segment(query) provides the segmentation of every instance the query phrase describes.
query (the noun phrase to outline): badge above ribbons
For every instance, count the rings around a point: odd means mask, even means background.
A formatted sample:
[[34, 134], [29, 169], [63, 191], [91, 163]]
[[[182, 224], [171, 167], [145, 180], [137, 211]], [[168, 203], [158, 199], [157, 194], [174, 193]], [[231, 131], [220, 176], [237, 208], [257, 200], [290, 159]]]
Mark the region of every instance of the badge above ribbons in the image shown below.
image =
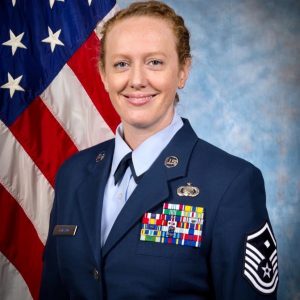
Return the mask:
[[140, 235], [140, 240], [144, 241], [178, 245], [196, 247], [200, 247], [202, 240], [202, 231], [204, 219], [204, 208], [200, 207], [195, 207], [187, 205], [178, 204], [164, 203], [163, 208], [163, 213], [161, 214], [145, 213], [142, 222], [142, 227]]
[[275, 291], [278, 284], [278, 266], [277, 257], [276, 242], [274, 237], [270, 229], [268, 222], [266, 222], [263, 227], [254, 233], [247, 236], [245, 250], [244, 275], [256, 289], [260, 292], [264, 294], [270, 294]]

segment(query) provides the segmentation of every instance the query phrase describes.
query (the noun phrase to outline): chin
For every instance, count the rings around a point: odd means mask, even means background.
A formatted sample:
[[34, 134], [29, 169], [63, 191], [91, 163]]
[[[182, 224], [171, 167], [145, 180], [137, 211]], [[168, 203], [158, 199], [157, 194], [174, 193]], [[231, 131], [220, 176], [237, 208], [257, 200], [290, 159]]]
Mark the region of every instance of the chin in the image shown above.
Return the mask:
[[151, 122], [144, 121], [146, 120], [145, 119], [141, 120], [132, 120], [128, 122], [125, 122], [132, 127], [136, 128], [137, 129], [145, 129], [151, 126]]
[[149, 118], [149, 113], [136, 113], [132, 112], [128, 114], [129, 116], [130, 117], [126, 118], [121, 119], [127, 124], [133, 127], [140, 128], [147, 128], [152, 122], [151, 123], [151, 118]]

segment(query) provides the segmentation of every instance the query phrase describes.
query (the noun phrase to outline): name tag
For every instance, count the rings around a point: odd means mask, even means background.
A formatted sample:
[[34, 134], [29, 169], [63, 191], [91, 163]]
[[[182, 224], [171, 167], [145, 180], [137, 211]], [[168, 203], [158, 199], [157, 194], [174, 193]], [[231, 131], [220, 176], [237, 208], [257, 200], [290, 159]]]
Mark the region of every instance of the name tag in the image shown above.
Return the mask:
[[55, 236], [75, 236], [77, 229], [77, 225], [57, 225], [54, 227], [53, 234]]

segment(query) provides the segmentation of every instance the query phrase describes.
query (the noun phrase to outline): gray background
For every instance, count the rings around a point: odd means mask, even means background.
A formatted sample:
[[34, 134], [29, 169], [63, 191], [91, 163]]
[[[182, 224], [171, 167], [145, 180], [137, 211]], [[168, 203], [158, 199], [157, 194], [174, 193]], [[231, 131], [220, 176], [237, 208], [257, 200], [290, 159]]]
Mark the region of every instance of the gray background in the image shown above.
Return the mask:
[[[177, 12], [183, 16], [192, 36], [192, 45], [193, 65], [189, 80], [185, 88], [180, 94], [179, 113], [190, 120], [195, 130], [200, 137], [233, 154], [244, 158], [254, 164], [262, 170], [265, 180], [268, 209], [278, 245], [280, 274], [279, 299], [300, 299], [300, 238], [299, 233], [300, 149], [300, 0], [227, 0], [215, 0], [211, 1], [197, 0], [166, 0]], [[123, 7], [132, 2], [128, 0], [118, 0], [119, 7]]]

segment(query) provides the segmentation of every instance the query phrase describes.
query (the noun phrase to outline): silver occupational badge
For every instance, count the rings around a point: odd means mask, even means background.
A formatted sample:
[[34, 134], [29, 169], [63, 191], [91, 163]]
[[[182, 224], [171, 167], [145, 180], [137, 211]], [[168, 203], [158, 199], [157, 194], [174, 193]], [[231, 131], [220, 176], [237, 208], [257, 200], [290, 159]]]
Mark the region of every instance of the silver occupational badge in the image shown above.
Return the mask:
[[198, 187], [192, 186], [191, 183], [187, 183], [187, 185], [185, 186], [181, 186], [177, 188], [177, 195], [179, 196], [194, 197], [198, 195], [199, 195], [200, 191]]
[[96, 162], [98, 162], [102, 161], [105, 157], [105, 152], [103, 152], [105, 151], [101, 152], [97, 155], [96, 160]]
[[175, 156], [170, 156], [166, 158], [164, 163], [167, 168], [171, 168], [177, 166], [177, 165], [179, 161], [177, 157]]

